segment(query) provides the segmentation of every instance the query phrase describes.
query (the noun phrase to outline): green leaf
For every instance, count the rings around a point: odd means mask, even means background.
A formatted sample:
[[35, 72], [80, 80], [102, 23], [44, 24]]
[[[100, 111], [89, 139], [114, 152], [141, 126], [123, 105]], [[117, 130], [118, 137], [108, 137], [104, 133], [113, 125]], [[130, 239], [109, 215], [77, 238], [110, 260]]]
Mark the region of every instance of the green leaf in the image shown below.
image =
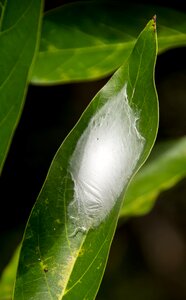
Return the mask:
[[0, 26], [0, 174], [16, 127], [22, 110], [27, 87], [27, 83], [31, 64], [37, 47], [40, 28], [40, 20], [42, 5], [42, 1], [38, 0], [28, 0], [24, 1], [20, 0], [14, 1], [1, 1], [0, 4], [1, 11]]
[[18, 263], [20, 248], [21, 247], [18, 247], [15, 252], [12, 258], [7, 266], [3, 272], [3, 273], [0, 280], [0, 300], [11, 300], [12, 298], [13, 289], [16, 276], [17, 267]]
[[128, 57], [139, 33], [151, 17], [156, 13], [158, 18], [158, 34], [159, 52], [172, 48], [186, 45], [186, 14], [166, 8], [146, 5], [126, 7], [126, 3], [117, 3], [80, 2], [66, 5], [46, 13], [44, 18], [40, 50], [35, 65], [32, 76], [32, 82], [35, 84], [53, 84], [84, 80], [91, 80], [103, 77], [110, 74], [120, 66]]
[[186, 176], [186, 138], [184, 137], [179, 140], [164, 142], [158, 145], [154, 148], [149, 160], [137, 174], [130, 184], [125, 196], [125, 200], [122, 208], [120, 212], [120, 217], [127, 216], [138, 215], [142, 215], [148, 213], [152, 208], [159, 194], [163, 191], [172, 187], [180, 180]]
[[95, 97], [83, 114], [79, 121], [60, 147], [53, 161], [43, 187], [29, 219], [25, 233], [20, 258], [15, 289], [14, 300], [29, 299], [40, 300], [41, 298], [58, 300], [95, 299], [104, 271], [112, 239], [115, 231], [125, 189], [129, 180], [149, 155], [157, 133], [158, 111], [157, 97], [154, 84], [154, 68], [157, 51], [157, 47], [155, 27], [155, 21], [151, 20], [139, 37], [131, 55], [129, 59], [114, 75]]

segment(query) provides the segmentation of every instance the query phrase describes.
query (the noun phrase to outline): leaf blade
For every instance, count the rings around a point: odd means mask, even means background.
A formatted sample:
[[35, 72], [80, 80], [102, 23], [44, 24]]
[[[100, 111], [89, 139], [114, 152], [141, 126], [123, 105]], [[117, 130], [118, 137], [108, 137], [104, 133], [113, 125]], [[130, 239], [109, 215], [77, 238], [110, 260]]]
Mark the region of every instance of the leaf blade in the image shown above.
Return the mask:
[[40, 18], [42, 7], [42, 1], [29, 0], [24, 2], [20, 1], [15, 2], [5, 1], [1, 18], [0, 45], [1, 43], [0, 54], [0, 67], [1, 71], [0, 78], [0, 155], [0, 173], [1, 173], [8, 150], [22, 110], [28, 82], [27, 84], [31, 64], [37, 48], [41, 21]]
[[[81, 218], [75, 220], [75, 214], [69, 215], [69, 208], [76, 196], [75, 181], [77, 167], [73, 168], [73, 158], [80, 141], [83, 145], [84, 134], [94, 118], [108, 105], [117, 103], [118, 98], [113, 98], [127, 85], [128, 102], [132, 110], [140, 109], [141, 117], [138, 126], [146, 141], [142, 155], [131, 172], [135, 172], [145, 160], [151, 149], [157, 132], [158, 112], [157, 96], [154, 84], [154, 69], [157, 50], [157, 46], [154, 20], [151, 20], [140, 36], [127, 64], [120, 68], [110, 80], [96, 96], [83, 114], [79, 121], [59, 149], [53, 161], [42, 190], [34, 207], [27, 225], [21, 252], [14, 296], [14, 300], [29, 299], [39, 300], [41, 295], [47, 299], [76, 299], [78, 294], [79, 299], [94, 299], [98, 290], [104, 270], [122, 202], [121, 195], [105, 215], [98, 213], [99, 219], [94, 215], [91, 225], [87, 222], [91, 220], [77, 208], [73, 213], [78, 213]], [[146, 130], [147, 123], [151, 125], [152, 132]], [[88, 226], [84, 233], [82, 225]], [[149, 114], [155, 114], [149, 121]], [[142, 84], [149, 89], [141, 89]], [[148, 69], [144, 70], [148, 62]], [[125, 184], [129, 181], [127, 177]]]
[[186, 22], [185, 14], [166, 8], [155, 6], [151, 7], [146, 5], [130, 6], [114, 3], [105, 5], [100, 3], [91, 2], [89, 3], [79, 3], [66, 5], [47, 13], [44, 18], [43, 28], [40, 51], [37, 58], [32, 77], [33, 84], [54, 84], [85, 80], [91, 80], [103, 77], [109, 75], [119, 67], [129, 56], [138, 35], [149, 19], [156, 13], [158, 17], [158, 33], [159, 51], [160, 53], [174, 47], [182, 46], [186, 45]]

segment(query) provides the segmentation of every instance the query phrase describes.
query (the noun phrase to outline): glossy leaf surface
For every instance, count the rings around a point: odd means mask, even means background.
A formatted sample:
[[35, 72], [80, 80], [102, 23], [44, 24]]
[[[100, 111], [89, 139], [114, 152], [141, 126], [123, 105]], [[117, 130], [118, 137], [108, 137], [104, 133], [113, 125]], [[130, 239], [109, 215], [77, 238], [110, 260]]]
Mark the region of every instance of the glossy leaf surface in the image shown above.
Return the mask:
[[161, 192], [172, 187], [180, 180], [186, 176], [186, 138], [181, 138], [180, 140], [164, 142], [154, 148], [149, 160], [136, 175], [130, 184], [125, 196], [125, 200], [122, 208], [120, 212], [120, 217], [124, 216], [141, 215], [148, 213], [152, 208], [156, 199]]
[[80, 3], [70, 4], [66, 5], [47, 13], [44, 18], [40, 51], [36, 61], [32, 76], [32, 82], [36, 84], [53, 84], [84, 80], [93, 80], [110, 74], [120, 66], [128, 57], [132, 49], [138, 35], [150, 18], [156, 14], [158, 18], [158, 34], [159, 52], [175, 47], [186, 46], [186, 14], [166, 8], [153, 6], [132, 6], [127, 7], [126, 3], [108, 3], [82, 2]]
[[1, 1], [0, 38], [0, 174], [2, 169], [12, 138], [20, 116], [24, 101], [30, 68], [36, 50], [38, 39], [38, 35], [40, 31], [40, 24], [42, 4], [42, 0], [29, 0], [23, 1], [20, 0], [16, 1]]
[[[128, 61], [121, 67], [95, 97], [83, 114], [79, 121], [60, 147], [52, 163], [43, 187], [29, 219], [24, 237], [19, 264], [15, 289], [14, 300], [31, 299], [37, 300], [44, 299], [68, 300], [85, 299], [95, 299], [104, 271], [111, 243], [117, 223], [124, 192], [128, 181], [148, 156], [156, 137], [158, 121], [158, 110], [157, 97], [154, 84], [154, 68], [157, 51], [155, 21], [151, 20], [141, 34]], [[143, 150], [136, 148], [136, 142], [132, 143], [137, 153], [132, 158], [136, 159], [135, 166], [131, 169], [124, 186], [115, 199], [112, 207], [105, 216], [99, 214], [105, 207], [105, 196], [110, 201], [112, 196], [109, 191], [112, 184], [112, 192], [116, 197], [115, 185], [111, 180], [109, 184], [102, 184], [100, 192], [102, 196], [100, 200], [103, 205], [97, 212], [98, 216], [92, 213], [92, 217], [83, 209], [82, 204], [86, 205], [87, 198], [92, 205], [90, 197], [96, 198], [96, 193], [93, 185], [87, 188], [86, 179], [96, 179], [99, 174], [92, 174], [89, 165], [95, 170], [95, 164], [98, 171], [100, 165], [107, 170], [103, 179], [107, 177], [113, 180], [117, 178], [123, 179], [117, 171], [123, 165], [114, 153], [118, 154], [123, 148], [122, 144], [117, 148], [118, 143], [117, 136], [121, 134], [121, 139], [125, 138], [125, 133], [128, 138], [129, 145], [133, 137], [141, 139], [139, 135], [143, 136]], [[123, 126], [123, 118], [118, 126], [117, 120], [120, 116], [120, 106], [111, 105], [119, 102], [123, 108], [127, 104], [126, 119], [135, 115], [134, 123], [137, 124], [137, 129], [131, 128], [135, 125], [129, 122], [127, 129]], [[102, 143], [103, 141], [110, 142], [110, 138], [112, 142], [110, 145], [117, 162], [117, 168], [111, 163], [112, 172], [108, 170], [108, 166], [105, 162], [105, 158], [108, 154], [107, 150], [111, 148]], [[105, 130], [101, 122], [107, 125], [113, 116], [113, 127], [111, 122], [109, 130]], [[116, 123], [119, 130], [110, 136]], [[126, 170], [131, 168], [132, 159], [126, 166]], [[80, 181], [83, 172], [85, 182]], [[100, 122], [98, 116], [102, 113], [102, 118]], [[73, 206], [75, 200], [79, 207]], [[78, 152], [79, 147], [83, 147], [82, 151]], [[85, 190], [87, 196], [83, 199]], [[129, 153], [134, 150], [131, 146]], [[110, 157], [106, 162], [110, 164]], [[93, 221], [87, 225], [86, 221]], [[100, 153], [102, 159], [98, 160]], [[105, 108], [110, 108], [105, 113]], [[77, 218], [73, 214], [78, 213]], [[102, 136], [100, 131], [103, 127]], [[126, 93], [122, 93], [124, 88]], [[92, 146], [87, 149], [87, 145]], [[105, 139], [109, 136], [109, 140]]]

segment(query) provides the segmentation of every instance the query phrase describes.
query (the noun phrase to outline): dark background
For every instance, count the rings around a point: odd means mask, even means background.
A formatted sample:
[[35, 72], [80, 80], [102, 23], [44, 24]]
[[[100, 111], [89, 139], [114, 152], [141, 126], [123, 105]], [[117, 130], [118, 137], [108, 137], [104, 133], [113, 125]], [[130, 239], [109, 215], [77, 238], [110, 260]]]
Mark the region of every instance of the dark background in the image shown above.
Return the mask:
[[[29, 86], [28, 93], [22, 116], [14, 137], [2, 175], [0, 179], [1, 202], [0, 217], [0, 272], [7, 263], [12, 253], [21, 239], [26, 221], [42, 185], [54, 154], [87, 105], [95, 94], [108, 79], [98, 81], [49, 87]], [[146, 216], [124, 220], [119, 225], [113, 243], [106, 271], [97, 299], [122, 299], [133, 300], [137, 299], [164, 300], [179, 300], [186, 299], [186, 186], [184, 180], [171, 189], [161, 194], [152, 212]], [[180, 137], [186, 134], [186, 120], [185, 116], [186, 106], [186, 47], [172, 50], [158, 56], [156, 68], [156, 83], [160, 104], [160, 126], [158, 136], [158, 141]], [[184, 1], [176, 1], [172, 4], [165, 1], [143, 1], [139, 3], [147, 3], [163, 5], [185, 11]], [[49, 9], [58, 5], [75, 1], [59, 1], [46, 1], [45, 10]]]

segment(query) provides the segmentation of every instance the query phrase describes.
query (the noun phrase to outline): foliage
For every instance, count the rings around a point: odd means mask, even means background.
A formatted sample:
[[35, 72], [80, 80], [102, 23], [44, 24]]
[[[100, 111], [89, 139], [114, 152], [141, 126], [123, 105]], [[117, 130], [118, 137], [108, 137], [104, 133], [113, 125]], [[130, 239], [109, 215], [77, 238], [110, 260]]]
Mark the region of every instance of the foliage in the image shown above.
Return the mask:
[[[140, 32], [148, 21], [153, 15], [157, 14], [158, 18], [158, 43], [159, 53], [174, 47], [186, 45], [186, 34], [184, 30], [186, 27], [186, 21], [185, 14], [167, 8], [145, 5], [131, 6], [116, 2], [106, 3], [108, 4], [95, 2], [89, 3], [83, 2], [66, 5], [46, 13], [44, 18], [40, 49], [36, 61], [32, 76], [32, 82], [36, 84], [50, 84], [70, 82], [74, 81], [96, 79], [110, 74], [126, 61]], [[59, 40], [59, 36], [64, 37]]]
[[1, 277], [0, 286], [0, 299], [3, 300], [10, 300], [13, 292], [14, 283], [15, 281], [16, 273], [18, 262], [19, 257], [20, 247], [18, 247], [12, 257], [9, 263], [6, 268], [5, 268]]
[[4, 162], [16, 127], [23, 107], [28, 81], [29, 74], [32, 62], [38, 43], [40, 29], [41, 9], [41, 1], [24, 1], [18, 0], [20, 1], [5, 1], [4, 3], [0, 3], [2, 6], [2, 11], [0, 21], [0, 71], [1, 69], [0, 78], [0, 155], [0, 173], [1, 173]]
[[120, 212], [120, 217], [124, 216], [141, 215], [148, 213], [152, 208], [156, 199], [161, 192], [170, 188], [176, 184], [179, 181], [186, 176], [186, 137], [177, 140], [159, 143], [153, 150], [153, 152], [149, 160], [143, 167], [136, 175], [132, 181], [129, 187], [125, 196], [125, 201], [122, 208]]
[[[17, 125], [22, 111], [29, 81], [35, 84], [55, 84], [101, 78], [120, 68], [94, 98], [83, 114], [79, 121], [62, 144], [54, 158], [43, 186], [29, 219], [24, 236], [14, 294], [15, 299], [73, 299], [95, 299], [104, 271], [110, 247], [119, 217], [145, 214], [150, 211], [158, 195], [162, 190], [170, 188], [185, 176], [185, 138], [162, 144], [155, 149], [148, 163], [135, 175], [147, 158], [154, 143], [157, 131], [158, 118], [157, 97], [154, 85], [154, 66], [157, 52], [155, 22], [151, 20], [140, 34], [146, 23], [156, 12], [158, 16], [158, 35], [159, 53], [174, 47], [185, 45], [186, 31], [186, 19], [184, 14], [167, 8], [144, 6], [129, 6], [124, 8], [121, 3], [109, 3], [105, 7], [104, 3], [90, 2], [72, 3], [50, 11], [45, 14], [41, 33], [42, 8], [43, 2], [38, 0], [0, 1], [0, 165], [1, 172]], [[128, 104], [135, 114], [139, 131], [145, 141], [143, 152], [139, 154], [135, 168], [131, 170], [129, 181], [134, 176], [126, 192], [124, 204], [123, 199], [127, 185], [123, 186], [123, 190], [106, 218], [97, 226], [91, 226], [83, 233], [69, 217], [69, 204], [73, 200], [74, 182], [68, 168], [76, 146], [92, 120], [106, 104], [111, 102], [126, 85], [127, 87]], [[18, 255], [17, 253], [3, 273], [0, 283], [0, 299], [5, 300], [10, 299], [17, 263]]]

